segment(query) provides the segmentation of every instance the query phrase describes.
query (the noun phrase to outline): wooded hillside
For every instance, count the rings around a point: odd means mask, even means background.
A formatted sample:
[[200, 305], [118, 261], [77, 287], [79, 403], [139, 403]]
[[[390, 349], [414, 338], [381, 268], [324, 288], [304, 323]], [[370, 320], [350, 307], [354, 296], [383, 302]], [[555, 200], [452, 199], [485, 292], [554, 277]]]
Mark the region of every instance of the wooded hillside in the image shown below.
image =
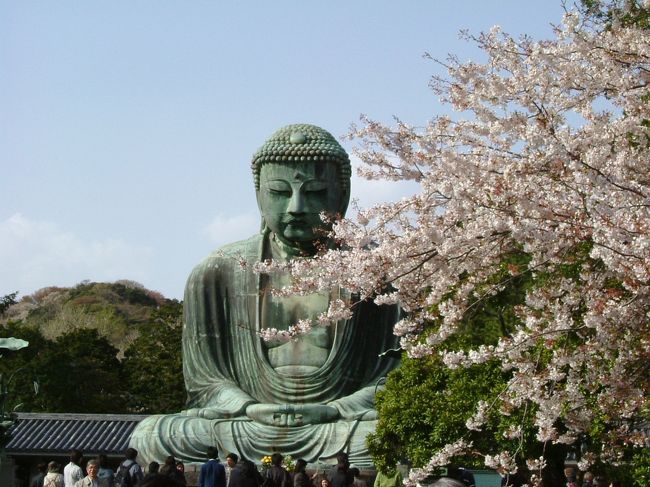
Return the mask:
[[181, 411], [185, 400], [182, 372], [181, 349], [181, 319], [182, 303], [167, 298], [132, 281], [118, 281], [114, 283], [98, 283], [85, 281], [71, 288], [48, 287], [19, 299], [13, 294], [2, 297], [3, 306], [0, 310], [0, 336], [21, 338], [29, 341], [29, 348], [5, 352], [0, 360], [0, 384], [3, 392], [8, 391], [6, 409], [34, 412], [120, 413], [163, 413]]

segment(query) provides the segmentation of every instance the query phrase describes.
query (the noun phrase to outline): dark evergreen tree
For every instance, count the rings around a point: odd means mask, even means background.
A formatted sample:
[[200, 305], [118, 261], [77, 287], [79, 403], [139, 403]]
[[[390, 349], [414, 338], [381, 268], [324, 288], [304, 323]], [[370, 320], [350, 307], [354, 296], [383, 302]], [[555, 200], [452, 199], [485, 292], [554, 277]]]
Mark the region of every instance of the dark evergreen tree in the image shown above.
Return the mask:
[[39, 369], [43, 375], [41, 383], [42, 399], [47, 403], [42, 405], [44, 410], [51, 412], [97, 413], [126, 413], [125, 404], [126, 389], [121, 379], [121, 363], [116, 357], [118, 350], [114, 347], [94, 329], [79, 329], [64, 334], [48, 347], [48, 353], [40, 356]]
[[182, 302], [168, 300], [165, 304], [153, 313], [150, 321], [142, 326], [140, 336], [127, 348], [123, 362], [125, 387], [128, 392], [127, 403], [129, 411], [140, 413], [168, 413], [181, 411], [186, 397], [183, 379], [181, 346], [182, 332]]

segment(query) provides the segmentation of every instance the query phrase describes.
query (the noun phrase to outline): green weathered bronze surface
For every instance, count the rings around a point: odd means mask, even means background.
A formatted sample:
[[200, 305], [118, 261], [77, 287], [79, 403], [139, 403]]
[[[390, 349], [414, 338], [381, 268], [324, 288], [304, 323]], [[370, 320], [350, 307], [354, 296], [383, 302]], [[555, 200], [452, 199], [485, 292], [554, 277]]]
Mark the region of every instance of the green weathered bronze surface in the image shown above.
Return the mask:
[[187, 461], [203, 461], [207, 447], [216, 444], [222, 453], [235, 452], [254, 461], [276, 451], [313, 462], [328, 461], [340, 451], [348, 451], [351, 461], [360, 466], [370, 465], [364, 437], [376, 427], [374, 400], [377, 382], [397, 363], [378, 354], [396, 345], [391, 326], [397, 321], [398, 308], [358, 302], [352, 318], [330, 327], [315, 326], [312, 333], [289, 342], [264, 342], [256, 335], [261, 328], [286, 328], [301, 319], [315, 319], [335, 299], [354, 300], [344, 289], [284, 298], [273, 296], [270, 291], [289, 282], [286, 275], [259, 275], [239, 262], [251, 263], [266, 259], [285, 260], [312, 256], [319, 244], [327, 244], [327, 228], [319, 213], [344, 214], [349, 200], [350, 163], [347, 154], [329, 133], [313, 125], [291, 125], [278, 130], [254, 155], [252, 164], [262, 222], [261, 232], [247, 240], [225, 246], [209, 256], [193, 270], [187, 282], [184, 305], [183, 361], [188, 400], [187, 409], [178, 414], [153, 416], [142, 422], [132, 436], [131, 445], [140, 451], [140, 461], [160, 461], [170, 454]]

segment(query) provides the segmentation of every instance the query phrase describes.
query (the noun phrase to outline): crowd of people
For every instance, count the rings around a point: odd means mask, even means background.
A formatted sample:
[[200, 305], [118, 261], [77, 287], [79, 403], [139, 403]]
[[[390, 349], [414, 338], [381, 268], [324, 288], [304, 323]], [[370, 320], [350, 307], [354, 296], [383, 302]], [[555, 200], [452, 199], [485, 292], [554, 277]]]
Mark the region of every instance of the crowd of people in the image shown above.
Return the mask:
[[[136, 460], [138, 452], [130, 447], [125, 452], [125, 457], [116, 470], [109, 467], [106, 455], [100, 454], [86, 462], [85, 471], [82, 467], [83, 453], [76, 449], [71, 450], [68, 464], [64, 466], [55, 461], [38, 465], [39, 473], [31, 479], [29, 487], [186, 487], [185, 468], [182, 462], [169, 455], [161, 466], [158, 462], [151, 462], [144, 471]], [[219, 460], [217, 448], [212, 447], [207, 450], [207, 461], [201, 467], [199, 475], [199, 487], [368, 487], [365, 481], [361, 479], [359, 470], [350, 466], [347, 455], [342, 452], [337, 458], [337, 465], [331, 471], [310, 475], [306, 472], [307, 462], [301, 458], [297, 460], [292, 472], [287, 471], [283, 465], [284, 457], [279, 453], [274, 453], [271, 457], [271, 465], [261, 472], [252, 461], [242, 458], [234, 453], [227, 453], [224, 464]]]
[[[337, 457], [337, 465], [327, 473], [321, 473], [317, 472], [310, 476], [306, 470], [307, 462], [301, 458], [296, 461], [292, 473], [283, 466], [284, 457], [279, 453], [274, 453], [271, 457], [271, 464], [261, 472], [252, 461], [242, 458], [233, 453], [228, 454], [226, 458], [226, 464], [222, 465], [219, 461], [216, 448], [210, 447], [207, 452], [208, 461], [202, 465], [199, 476], [199, 487], [367, 487], [366, 482], [360, 478], [360, 470], [351, 467], [346, 454], [341, 452]], [[145, 487], [158, 487], [153, 485]]]
[[569, 467], [564, 470], [566, 481], [566, 487], [621, 487], [622, 483], [616, 479], [608, 480], [602, 475], [596, 475], [588, 471], [583, 474], [581, 484], [578, 480], [577, 472], [575, 468]]
[[[337, 465], [326, 472], [317, 471], [310, 476], [307, 472], [307, 462], [302, 459], [297, 459], [291, 473], [283, 466], [284, 458], [280, 453], [273, 453], [270, 465], [260, 472], [255, 463], [230, 452], [221, 463], [216, 447], [209, 447], [206, 453], [207, 461], [201, 466], [198, 481], [198, 487], [368, 487], [365, 480], [360, 479], [360, 470], [351, 466], [345, 453], [337, 455]], [[134, 448], [127, 448], [124, 459], [115, 471], [109, 467], [106, 455], [101, 454], [87, 461], [84, 472], [81, 466], [83, 455], [81, 451], [75, 449], [71, 450], [69, 463], [63, 467], [56, 461], [38, 465], [39, 473], [31, 479], [30, 487], [186, 487], [185, 464], [168, 455], [163, 465], [153, 461], [143, 470], [136, 460], [138, 453]], [[566, 487], [620, 487], [618, 481], [606, 482], [604, 478], [586, 472], [582, 482], [578, 483], [575, 468], [565, 468]], [[459, 469], [460, 475], [452, 475], [454, 479], [441, 479], [432, 485], [436, 487], [474, 487], [475, 483], [470, 471]], [[398, 470], [388, 473], [378, 471], [373, 487], [400, 487], [403, 481]], [[502, 485], [515, 486], [521, 485], [517, 478], [503, 475]]]
[[115, 472], [109, 465], [106, 455], [100, 454], [86, 462], [85, 473], [82, 465], [83, 452], [76, 449], [71, 450], [69, 463], [62, 467], [57, 461], [52, 461], [47, 464], [43, 463], [38, 465], [38, 473], [31, 479], [30, 487], [136, 487], [147, 484], [151, 479], [168, 479], [168, 487], [184, 487], [186, 483], [184, 472], [184, 463], [169, 456], [162, 466], [156, 462], [151, 462], [148, 466], [145, 473], [137, 462], [137, 451], [129, 447], [125, 452], [125, 457]]

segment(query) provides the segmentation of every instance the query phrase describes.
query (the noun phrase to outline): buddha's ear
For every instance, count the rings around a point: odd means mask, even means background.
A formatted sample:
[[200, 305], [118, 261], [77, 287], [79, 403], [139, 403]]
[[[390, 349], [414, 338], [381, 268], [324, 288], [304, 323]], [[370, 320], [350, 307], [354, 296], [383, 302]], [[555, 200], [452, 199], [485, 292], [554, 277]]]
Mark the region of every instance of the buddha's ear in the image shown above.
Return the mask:
[[349, 204], [350, 198], [350, 186], [348, 185], [347, 189], [342, 190], [339, 207], [339, 211], [341, 218], [345, 217], [345, 214], [347, 210]]
[[267, 226], [266, 223], [262, 210], [260, 202], [260, 192], [258, 189], [256, 192], [256, 199], [259, 211], [260, 211], [261, 222], [260, 223], [260, 233], [264, 234], [267, 230]]
[[260, 234], [265, 234], [268, 230], [264, 217], [261, 218], [260, 227]]

